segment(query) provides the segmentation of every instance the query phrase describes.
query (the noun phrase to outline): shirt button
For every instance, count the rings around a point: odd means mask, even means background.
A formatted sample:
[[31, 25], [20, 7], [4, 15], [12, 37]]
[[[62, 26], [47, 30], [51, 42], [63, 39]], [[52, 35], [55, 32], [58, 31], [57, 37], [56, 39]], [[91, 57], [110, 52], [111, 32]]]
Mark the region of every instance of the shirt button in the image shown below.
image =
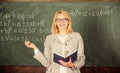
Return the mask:
[[69, 51], [65, 52], [68, 53], [69, 53]]
[[65, 45], [67, 46], [69, 44], [66, 43]]

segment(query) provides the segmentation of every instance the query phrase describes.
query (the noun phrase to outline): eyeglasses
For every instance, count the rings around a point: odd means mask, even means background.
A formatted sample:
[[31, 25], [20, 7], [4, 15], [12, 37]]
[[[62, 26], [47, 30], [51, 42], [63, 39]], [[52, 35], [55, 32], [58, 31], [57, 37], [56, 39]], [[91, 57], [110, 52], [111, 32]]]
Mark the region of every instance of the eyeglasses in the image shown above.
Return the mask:
[[61, 18], [56, 18], [56, 22], [61, 22], [61, 21], [66, 22], [70, 19], [66, 18], [60, 19]]

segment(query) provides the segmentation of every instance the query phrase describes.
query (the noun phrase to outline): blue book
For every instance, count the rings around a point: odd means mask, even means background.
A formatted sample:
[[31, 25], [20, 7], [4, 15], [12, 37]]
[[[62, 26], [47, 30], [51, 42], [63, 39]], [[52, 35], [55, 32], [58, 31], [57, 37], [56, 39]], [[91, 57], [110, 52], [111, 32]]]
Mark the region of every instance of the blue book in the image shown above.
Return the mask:
[[58, 60], [62, 60], [66, 62], [68, 62], [70, 59], [71, 57], [72, 62], [76, 61], [77, 59], [77, 51], [75, 51], [75, 52], [66, 57], [63, 57], [59, 55], [54, 53], [53, 55], [54, 55], [53, 61], [56, 63], [60, 64]]

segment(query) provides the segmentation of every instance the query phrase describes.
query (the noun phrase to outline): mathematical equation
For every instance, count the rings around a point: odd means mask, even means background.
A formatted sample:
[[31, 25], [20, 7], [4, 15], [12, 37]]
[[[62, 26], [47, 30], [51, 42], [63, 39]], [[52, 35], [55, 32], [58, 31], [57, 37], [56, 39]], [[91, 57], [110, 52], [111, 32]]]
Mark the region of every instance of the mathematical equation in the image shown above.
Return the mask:
[[97, 9], [93, 10], [87, 9], [83, 10], [85, 9], [73, 9], [75, 10], [71, 10], [69, 13], [70, 15], [75, 16], [108, 16], [112, 15], [113, 11], [112, 9], [107, 9], [105, 10], [101, 9]]
[[[45, 38], [42, 34], [46, 34], [50, 33], [49, 29], [46, 27], [45, 26], [46, 23], [45, 23], [44, 19], [38, 21], [33, 19], [35, 19], [35, 17], [34, 13], [30, 13], [27, 15], [23, 13], [19, 13], [12, 11], [14, 12], [9, 13], [5, 13], [1, 12], [0, 15], [1, 20], [0, 21], [0, 41], [21, 41], [30, 40], [36, 42], [42, 42], [46, 39]], [[39, 35], [41, 36], [38, 36]]]

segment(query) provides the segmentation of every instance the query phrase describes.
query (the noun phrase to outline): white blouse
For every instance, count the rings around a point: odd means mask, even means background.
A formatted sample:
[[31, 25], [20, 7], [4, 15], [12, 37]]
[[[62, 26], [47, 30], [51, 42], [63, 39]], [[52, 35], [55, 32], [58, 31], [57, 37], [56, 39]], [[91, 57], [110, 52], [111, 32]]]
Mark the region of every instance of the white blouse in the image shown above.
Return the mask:
[[[67, 71], [66, 67], [65, 67], [61, 65], [60, 66], [60, 73], [67, 73], [67, 72], [66, 69]], [[64, 43], [67, 36], [62, 36], [58, 35], [58, 37], [62, 43]], [[65, 54], [65, 50], [63, 45], [62, 52], [63, 57]]]

